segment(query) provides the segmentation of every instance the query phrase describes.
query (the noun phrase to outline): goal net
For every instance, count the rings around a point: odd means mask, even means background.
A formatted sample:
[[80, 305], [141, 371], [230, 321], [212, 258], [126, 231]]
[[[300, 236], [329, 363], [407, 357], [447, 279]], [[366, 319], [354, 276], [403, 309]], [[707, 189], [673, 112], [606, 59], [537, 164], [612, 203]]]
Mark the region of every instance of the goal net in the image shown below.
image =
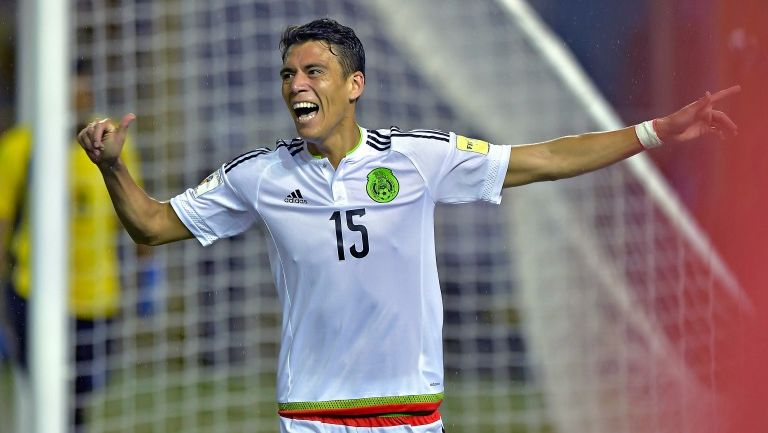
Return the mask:
[[[647, 160], [640, 158], [574, 179], [507, 190], [501, 207], [478, 205], [441, 206], [437, 213], [438, 256], [445, 307], [446, 398], [442, 410], [448, 432], [707, 432], [717, 428], [721, 371], [734, 362], [719, 346], [734, 330], [728, 315], [743, 304], [738, 286]], [[404, 0], [215, 0], [209, 1], [75, 0], [76, 55], [93, 63], [96, 111], [118, 116], [130, 110], [139, 116], [132, 135], [141, 156], [143, 181], [150, 194], [164, 200], [199, 182], [222, 163], [253, 147], [273, 147], [276, 139], [296, 135], [280, 94], [278, 41], [283, 27], [327, 15], [353, 27], [365, 45], [368, 60], [366, 92], [358, 109], [362, 127], [434, 128], [455, 131], [501, 144], [528, 143], [565, 135], [619, 126], [619, 122], [523, 1]], [[108, 367], [108, 383], [87, 400], [88, 432], [270, 432], [276, 430], [274, 385], [280, 318], [261, 227], [203, 249], [194, 240], [153, 249], [163, 271], [152, 315], [138, 315], [137, 260], [124, 236], [122, 314], [112, 327], [87, 338], [114, 341], [115, 351], [94, 361]]]

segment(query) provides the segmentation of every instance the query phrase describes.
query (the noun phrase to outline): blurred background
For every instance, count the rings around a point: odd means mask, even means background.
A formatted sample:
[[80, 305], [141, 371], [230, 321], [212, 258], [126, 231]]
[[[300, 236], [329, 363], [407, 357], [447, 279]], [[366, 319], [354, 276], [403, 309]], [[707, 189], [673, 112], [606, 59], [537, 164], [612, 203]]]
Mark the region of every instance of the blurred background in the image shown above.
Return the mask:
[[[764, 107], [768, 69], [768, 8], [764, 0], [577, 0], [483, 1], [393, 0], [218, 0], [214, 1], [72, 0], [71, 46], [74, 110], [72, 130], [95, 113], [119, 116], [130, 110], [139, 116], [131, 137], [136, 157], [135, 169], [150, 194], [164, 200], [194, 185], [236, 154], [295, 135], [279, 94], [279, 34], [285, 26], [328, 15], [354, 28], [365, 45], [368, 60], [367, 89], [359, 110], [363, 127], [441, 128], [506, 144], [531, 142], [646, 120], [675, 110], [709, 92], [740, 84], [743, 91], [720, 106], [739, 126], [739, 135], [724, 142], [714, 139], [648, 151], [640, 159], [573, 180], [507, 191], [501, 208], [479, 205], [440, 207], [437, 217], [438, 256], [444, 295], [447, 389], [443, 412], [448, 432], [737, 432], [768, 431], [768, 418], [760, 404], [768, 398], [766, 327], [768, 272], [768, 203], [762, 188], [768, 184], [768, 157], [762, 148], [768, 129]], [[85, 315], [99, 326], [90, 330], [73, 320], [71, 336], [91, 348], [89, 357], [70, 352], [71, 424], [86, 432], [267, 432], [275, 429], [273, 380], [280, 322], [260, 228], [205, 249], [192, 242], [137, 252], [122, 231], [109, 236], [118, 305], [107, 316]], [[0, 132], [25, 124], [22, 104], [19, 2], [0, 0]], [[16, 432], [20, 383], [11, 368], [15, 340], [12, 314], [5, 309], [6, 334], [0, 381], [0, 432]], [[110, 218], [111, 209], [80, 206], [75, 188], [72, 205], [85, 217]], [[81, 231], [73, 236], [86, 248], [104, 248], [104, 241]], [[15, 238], [9, 227], [5, 247], [12, 251]], [[84, 376], [97, 383], [78, 390]]]

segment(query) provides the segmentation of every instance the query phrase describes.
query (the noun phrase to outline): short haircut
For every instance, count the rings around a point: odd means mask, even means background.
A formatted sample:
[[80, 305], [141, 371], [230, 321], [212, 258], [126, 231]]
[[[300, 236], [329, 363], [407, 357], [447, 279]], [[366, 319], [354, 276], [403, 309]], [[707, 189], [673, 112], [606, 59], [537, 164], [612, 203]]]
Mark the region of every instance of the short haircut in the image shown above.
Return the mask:
[[295, 25], [288, 26], [283, 33], [280, 43], [280, 49], [283, 62], [284, 62], [288, 51], [291, 46], [309, 41], [319, 41], [328, 43], [330, 51], [337, 57], [345, 77], [357, 71], [365, 74], [365, 54], [363, 46], [353, 30], [349, 27], [345, 26], [330, 18], [321, 18], [299, 26]]

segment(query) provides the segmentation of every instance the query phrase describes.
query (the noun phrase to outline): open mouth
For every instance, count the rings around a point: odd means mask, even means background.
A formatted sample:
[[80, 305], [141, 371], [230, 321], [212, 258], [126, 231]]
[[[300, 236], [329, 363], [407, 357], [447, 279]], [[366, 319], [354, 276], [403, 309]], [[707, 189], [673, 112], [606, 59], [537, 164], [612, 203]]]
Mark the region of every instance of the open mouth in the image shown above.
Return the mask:
[[297, 119], [300, 122], [305, 122], [310, 120], [314, 118], [319, 110], [319, 106], [317, 104], [309, 102], [299, 102], [293, 104], [293, 109]]

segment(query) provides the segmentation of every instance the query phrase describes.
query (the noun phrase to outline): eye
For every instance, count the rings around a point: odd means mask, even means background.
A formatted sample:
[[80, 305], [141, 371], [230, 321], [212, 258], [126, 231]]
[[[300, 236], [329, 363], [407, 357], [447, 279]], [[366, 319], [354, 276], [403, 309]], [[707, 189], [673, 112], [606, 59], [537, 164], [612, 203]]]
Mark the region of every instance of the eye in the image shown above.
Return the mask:
[[285, 72], [281, 72], [280, 76], [283, 81], [287, 81], [293, 78], [295, 74], [293, 72], [287, 71], [283, 71]]
[[307, 73], [310, 76], [317, 76], [322, 74], [322, 69], [318, 68], [310, 68]]

